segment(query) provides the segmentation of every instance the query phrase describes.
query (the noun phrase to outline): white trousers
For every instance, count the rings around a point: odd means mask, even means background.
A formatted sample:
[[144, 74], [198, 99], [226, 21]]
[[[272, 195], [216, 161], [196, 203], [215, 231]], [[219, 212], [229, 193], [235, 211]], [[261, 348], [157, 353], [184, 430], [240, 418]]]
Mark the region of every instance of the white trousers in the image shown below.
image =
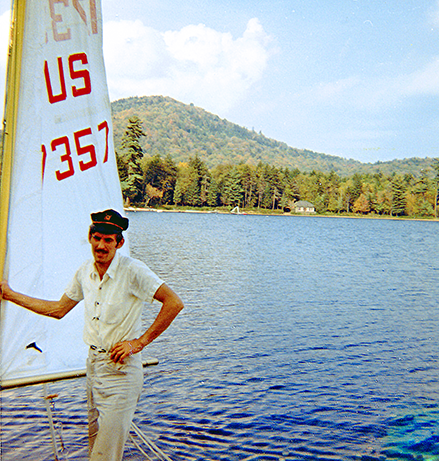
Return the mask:
[[87, 392], [89, 435], [89, 461], [122, 461], [124, 446], [127, 439], [130, 427], [143, 385], [143, 373], [140, 353], [125, 359], [124, 364], [116, 364], [110, 359], [108, 354], [90, 349], [87, 361]]

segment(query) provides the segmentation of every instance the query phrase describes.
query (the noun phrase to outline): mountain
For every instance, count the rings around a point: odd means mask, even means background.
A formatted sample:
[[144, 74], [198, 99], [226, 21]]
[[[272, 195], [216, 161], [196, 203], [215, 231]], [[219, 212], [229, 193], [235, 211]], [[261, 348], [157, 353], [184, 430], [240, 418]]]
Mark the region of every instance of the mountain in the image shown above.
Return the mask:
[[169, 97], [159, 96], [147, 96], [126, 98], [112, 102], [112, 110], [116, 150], [124, 133], [130, 117], [136, 115], [142, 120], [146, 136], [140, 140], [145, 153], [149, 156], [159, 154], [163, 157], [168, 154], [177, 162], [187, 162], [189, 158], [196, 155], [205, 162], [208, 168], [227, 163], [247, 163], [255, 165], [261, 162], [278, 167], [286, 167], [304, 172], [316, 171], [327, 172], [333, 171], [344, 177], [356, 173], [411, 174], [418, 177], [422, 170], [428, 173], [432, 162], [432, 158], [411, 158], [386, 162], [364, 163], [359, 161], [291, 147], [284, 143], [265, 137], [264, 135], [232, 123], [191, 104], [184, 104]]

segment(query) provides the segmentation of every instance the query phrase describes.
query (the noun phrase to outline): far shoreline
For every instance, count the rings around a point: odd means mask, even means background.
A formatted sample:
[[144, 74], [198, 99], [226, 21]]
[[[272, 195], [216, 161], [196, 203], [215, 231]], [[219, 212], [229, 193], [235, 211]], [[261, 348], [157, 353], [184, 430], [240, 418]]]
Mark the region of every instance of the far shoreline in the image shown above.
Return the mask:
[[399, 216], [379, 215], [359, 215], [352, 213], [348, 214], [328, 213], [323, 214], [313, 213], [298, 213], [268, 210], [259, 211], [243, 209], [240, 213], [233, 213], [229, 210], [223, 208], [221, 209], [199, 209], [187, 207], [170, 208], [166, 207], [157, 208], [149, 207], [131, 207], [124, 207], [124, 212], [154, 212], [159, 213], [163, 212], [174, 213], [216, 214], [232, 215], [239, 216], [275, 216], [298, 217], [332, 218], [353, 219], [391, 220], [398, 221], [410, 221], [433, 222], [438, 222], [439, 218], [429, 217], [422, 218], [420, 217]]

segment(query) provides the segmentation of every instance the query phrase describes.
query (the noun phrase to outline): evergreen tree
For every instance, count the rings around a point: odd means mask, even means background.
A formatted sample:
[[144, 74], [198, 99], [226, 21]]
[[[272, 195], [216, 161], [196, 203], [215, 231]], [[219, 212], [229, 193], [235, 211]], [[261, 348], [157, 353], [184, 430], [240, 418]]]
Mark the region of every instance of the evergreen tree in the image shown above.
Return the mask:
[[362, 185], [363, 187], [361, 175], [355, 173], [352, 179], [352, 185], [349, 190], [350, 196], [350, 206], [354, 207], [353, 206], [355, 202], [360, 196], [362, 192]]
[[207, 203], [207, 189], [210, 176], [207, 168], [203, 161], [196, 154], [195, 157], [191, 157], [188, 164], [189, 174], [189, 181], [188, 188], [185, 195], [185, 201], [188, 205], [195, 206], [200, 206]]
[[286, 176], [286, 186], [284, 191], [290, 201], [296, 201], [300, 200], [300, 191], [297, 180], [297, 175], [293, 175], [290, 171]]
[[199, 179], [194, 170], [190, 172], [188, 188], [187, 188], [184, 201], [187, 205], [192, 206], [197, 206], [197, 207], [201, 205], [200, 192], [200, 187], [198, 179]]
[[377, 192], [376, 197], [376, 202], [375, 209], [378, 214], [383, 215], [390, 215], [392, 212], [392, 196], [391, 183], [389, 186]]
[[344, 190], [343, 193], [343, 201], [345, 209], [346, 212], [349, 213], [351, 209], [351, 205], [353, 205], [352, 200], [352, 190], [351, 186], [348, 185]]
[[128, 169], [127, 165], [126, 160], [123, 155], [123, 154], [116, 151], [116, 160], [118, 173], [121, 184], [127, 181], [128, 175]]
[[334, 195], [332, 195], [329, 197], [327, 210], [331, 212], [339, 212], [340, 210], [339, 205], [339, 201], [338, 201], [336, 196]]
[[174, 161], [169, 154], [165, 158], [163, 162], [163, 166], [166, 173], [166, 175], [162, 183], [163, 197], [164, 203], [171, 204], [175, 201], [173, 195], [177, 178], [177, 167]]
[[208, 174], [204, 174], [201, 178], [200, 189], [200, 203], [202, 206], [207, 204], [208, 192], [210, 180], [210, 178]]
[[432, 205], [427, 200], [423, 200], [419, 205], [418, 210], [419, 215], [425, 217], [432, 216], [434, 212]]
[[406, 191], [404, 180], [399, 176], [394, 176], [392, 183], [392, 210], [391, 208], [392, 215], [401, 216], [405, 214], [406, 199], [405, 195]]
[[121, 146], [123, 150], [122, 159], [126, 169], [126, 179], [121, 182], [123, 197], [132, 204], [138, 205], [142, 203], [144, 199], [144, 191], [143, 172], [141, 166], [141, 161], [143, 157], [143, 151], [139, 141], [140, 137], [145, 136], [140, 119], [134, 115], [129, 121], [127, 128], [121, 142]]
[[189, 168], [187, 164], [180, 164], [178, 170], [177, 177], [174, 190], [173, 198], [176, 205], [186, 205], [186, 194], [191, 180], [190, 176], [190, 172]]
[[326, 195], [327, 193], [326, 202], [326, 207], [328, 211], [333, 211], [340, 212], [342, 207], [339, 207], [340, 197], [339, 191], [340, 179], [338, 175], [332, 170], [325, 178], [326, 182]]
[[173, 197], [174, 202], [176, 205], [180, 205], [183, 203], [184, 199], [184, 194], [182, 184], [182, 182], [180, 178], [178, 178], [175, 185]]
[[244, 196], [243, 203], [243, 207], [250, 207], [254, 205], [257, 199], [255, 194], [256, 188], [256, 180], [254, 168], [253, 168], [246, 164], [239, 164], [238, 168], [241, 178], [241, 183], [243, 188]]
[[257, 202], [257, 207], [259, 208], [263, 207], [265, 200], [265, 192], [267, 188], [267, 182], [265, 178], [265, 166], [260, 162], [257, 167], [256, 170], [256, 180]]
[[241, 180], [238, 169], [233, 167], [227, 176], [224, 186], [224, 190], [222, 200], [225, 205], [232, 206], [236, 206], [241, 204], [243, 196], [243, 189], [241, 184]]
[[215, 179], [211, 178], [211, 179], [208, 186], [207, 195], [207, 204], [212, 207], [214, 207], [218, 206], [219, 190], [218, 185]]

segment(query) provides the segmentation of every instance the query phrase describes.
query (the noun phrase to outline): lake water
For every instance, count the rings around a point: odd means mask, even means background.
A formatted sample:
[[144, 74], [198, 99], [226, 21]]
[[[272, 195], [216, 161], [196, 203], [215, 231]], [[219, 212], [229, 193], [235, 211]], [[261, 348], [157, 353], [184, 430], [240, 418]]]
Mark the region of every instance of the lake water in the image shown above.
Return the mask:
[[[439, 368], [438, 364], [439, 290], [439, 222], [324, 218], [310, 217], [130, 212], [130, 244], [133, 256], [143, 260], [179, 293], [187, 306], [169, 330], [146, 350], [144, 356], [159, 358], [160, 365], [148, 369], [135, 423], [173, 460], [274, 460], [439, 460]], [[2, 392], [2, 460], [53, 460], [40, 386]], [[86, 460], [86, 411], [84, 379], [50, 385], [50, 392], [59, 393], [53, 413], [66, 447], [64, 459]], [[125, 460], [141, 460], [132, 444], [127, 445]], [[145, 325], [157, 313], [157, 305], [144, 313]]]

